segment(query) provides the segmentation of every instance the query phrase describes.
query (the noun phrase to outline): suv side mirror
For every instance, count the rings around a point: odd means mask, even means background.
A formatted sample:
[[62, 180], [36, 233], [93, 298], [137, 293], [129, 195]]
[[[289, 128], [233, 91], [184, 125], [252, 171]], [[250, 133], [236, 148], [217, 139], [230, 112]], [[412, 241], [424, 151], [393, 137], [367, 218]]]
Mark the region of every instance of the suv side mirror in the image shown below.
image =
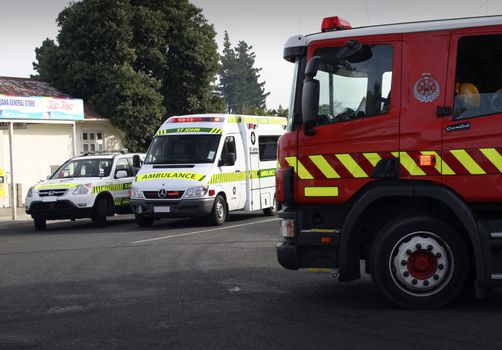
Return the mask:
[[128, 175], [127, 171], [123, 170], [119, 170], [117, 171], [116, 172], [115, 177], [116, 179], [120, 179], [128, 177]]
[[138, 168], [140, 168], [142, 164], [142, 163], [141, 159], [139, 155], [134, 155], [132, 159], [133, 161], [133, 167]]
[[313, 56], [306, 66], [302, 97], [302, 118], [304, 126], [304, 131], [305, 135], [313, 135], [314, 133], [313, 127], [317, 118], [319, 106], [319, 93], [320, 89], [318, 80], [314, 79], [319, 67], [320, 60], [320, 56]]

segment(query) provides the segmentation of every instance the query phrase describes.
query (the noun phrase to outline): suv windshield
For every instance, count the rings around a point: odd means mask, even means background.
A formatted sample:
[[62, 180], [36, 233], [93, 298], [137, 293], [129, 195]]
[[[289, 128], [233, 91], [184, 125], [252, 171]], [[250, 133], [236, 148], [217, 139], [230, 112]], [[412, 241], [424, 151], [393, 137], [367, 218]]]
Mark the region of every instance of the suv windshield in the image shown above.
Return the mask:
[[51, 179], [69, 178], [82, 177], [105, 177], [109, 176], [113, 163], [113, 159], [77, 159], [75, 160], [71, 160], [62, 165], [53, 175]]
[[159, 136], [154, 139], [150, 147], [146, 156], [145, 164], [186, 164], [209, 163], [213, 163], [216, 155], [221, 135], [204, 135], [173, 135]]

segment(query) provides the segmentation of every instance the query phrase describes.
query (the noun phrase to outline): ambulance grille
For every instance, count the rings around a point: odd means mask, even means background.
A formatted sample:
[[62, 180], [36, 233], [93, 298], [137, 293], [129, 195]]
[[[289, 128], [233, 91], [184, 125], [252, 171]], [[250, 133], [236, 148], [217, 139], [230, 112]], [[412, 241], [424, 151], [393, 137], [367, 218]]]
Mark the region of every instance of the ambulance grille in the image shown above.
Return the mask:
[[167, 191], [167, 190], [163, 192], [159, 191], [144, 191], [143, 193], [145, 198], [148, 199], [178, 199], [182, 197], [184, 193], [184, 191]]
[[69, 190], [67, 189], [55, 189], [53, 190], [41, 190], [39, 191], [39, 195], [40, 197], [55, 196], [62, 196]]

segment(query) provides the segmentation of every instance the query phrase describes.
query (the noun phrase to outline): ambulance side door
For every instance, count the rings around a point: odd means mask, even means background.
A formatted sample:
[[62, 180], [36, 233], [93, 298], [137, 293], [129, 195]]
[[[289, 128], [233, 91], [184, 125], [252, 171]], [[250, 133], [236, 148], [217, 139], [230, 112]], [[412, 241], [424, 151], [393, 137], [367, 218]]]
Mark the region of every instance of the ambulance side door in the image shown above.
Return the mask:
[[259, 168], [258, 173], [260, 192], [261, 208], [270, 208], [273, 204], [273, 199], [275, 195], [275, 170], [277, 166], [277, 144], [279, 135], [266, 135], [258, 135], [259, 155]]
[[[220, 160], [221, 172], [222, 175], [221, 180], [222, 181], [221, 185], [227, 197], [228, 209], [231, 211], [241, 209], [240, 204], [242, 195], [245, 197], [245, 162], [242, 141], [239, 135], [227, 135], [225, 138]], [[234, 154], [235, 160], [233, 164], [228, 160], [233, 157], [228, 154]]]
[[444, 164], [449, 167], [443, 173], [443, 183], [461, 195], [466, 201], [481, 202], [499, 202], [502, 197], [501, 175], [502, 171], [502, 26], [497, 27], [471, 28], [454, 31], [451, 36], [446, 105], [451, 108], [451, 114], [444, 116], [442, 131], [443, 147], [442, 156]]

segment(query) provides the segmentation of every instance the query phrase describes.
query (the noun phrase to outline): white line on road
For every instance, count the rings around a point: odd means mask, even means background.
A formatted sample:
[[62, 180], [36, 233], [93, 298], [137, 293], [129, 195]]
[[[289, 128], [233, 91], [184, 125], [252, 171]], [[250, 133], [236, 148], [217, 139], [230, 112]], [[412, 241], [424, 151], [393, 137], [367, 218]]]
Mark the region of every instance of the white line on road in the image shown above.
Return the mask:
[[135, 244], [155, 241], [172, 238], [178, 237], [187, 236], [198, 234], [209, 232], [229, 229], [239, 227], [257, 224], [263, 223], [280, 220], [279, 218], [273, 218], [275, 219], [271, 219], [253, 222], [229, 226], [222, 227], [211, 229], [192, 232], [172, 235], [154, 238], [141, 240], [130, 242], [130, 244]]

